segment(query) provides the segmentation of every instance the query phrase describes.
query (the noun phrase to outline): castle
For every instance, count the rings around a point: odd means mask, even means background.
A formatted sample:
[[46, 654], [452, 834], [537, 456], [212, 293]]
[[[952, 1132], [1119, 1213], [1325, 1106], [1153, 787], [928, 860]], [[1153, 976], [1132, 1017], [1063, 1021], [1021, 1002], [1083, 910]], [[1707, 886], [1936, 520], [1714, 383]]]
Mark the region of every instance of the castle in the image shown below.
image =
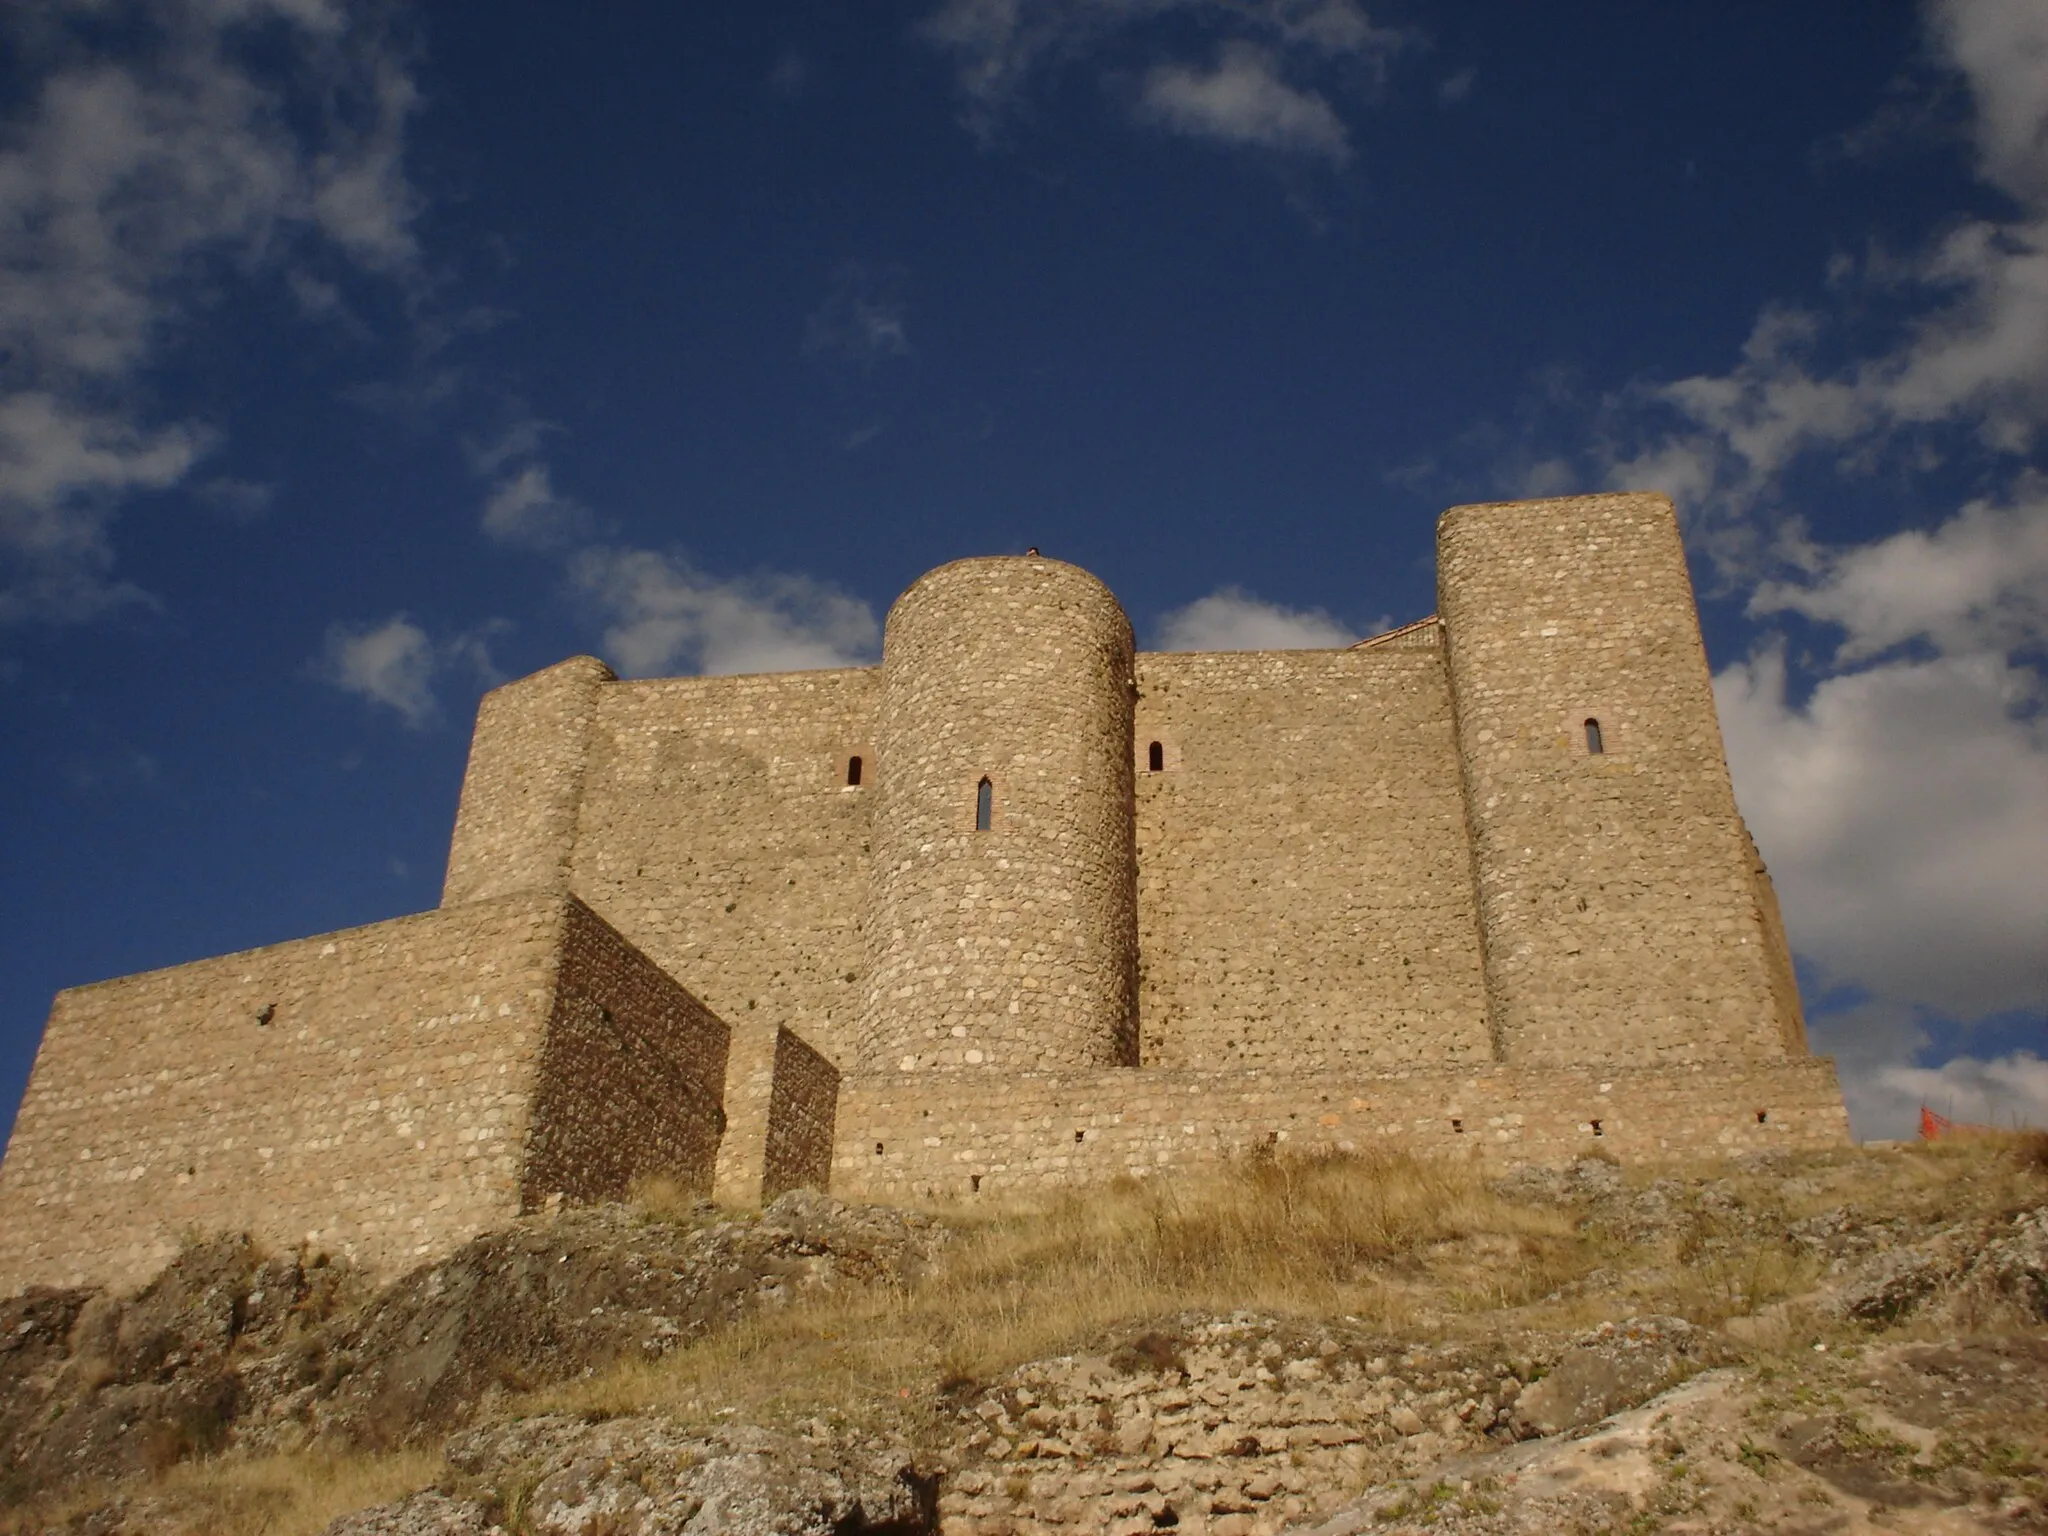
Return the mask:
[[1598, 1149], [1644, 1156], [1839, 1142], [1848, 1129], [1831, 1063], [1808, 1055], [1790, 956], [1769, 880], [1734, 802], [1676, 518], [1663, 496], [1622, 494], [1453, 508], [1438, 525], [1438, 615], [1342, 650], [1136, 655], [1122, 608], [1088, 572], [1038, 556], [960, 560], [921, 577], [890, 610], [880, 666], [790, 674], [622, 681], [584, 657], [488, 694], [478, 718], [438, 910], [63, 992], [56, 1001], [0, 1176], [0, 1294], [32, 1282], [137, 1281], [196, 1229], [242, 1228], [393, 1271], [550, 1201], [617, 1197], [649, 1174], [746, 1201], [806, 1183], [859, 1199], [1004, 1197], [1060, 1183], [1178, 1168], [1259, 1148], [1395, 1148], [1550, 1162]]

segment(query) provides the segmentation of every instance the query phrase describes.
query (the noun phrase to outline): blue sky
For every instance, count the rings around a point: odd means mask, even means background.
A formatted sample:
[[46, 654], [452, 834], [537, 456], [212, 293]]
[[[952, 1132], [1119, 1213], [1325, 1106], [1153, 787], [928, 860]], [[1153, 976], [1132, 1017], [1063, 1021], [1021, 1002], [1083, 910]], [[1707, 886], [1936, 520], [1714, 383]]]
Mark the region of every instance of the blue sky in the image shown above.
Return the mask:
[[913, 4], [350, 4], [343, 0], [62, 0], [0, 16], [0, 1055], [0, 1117], [10, 1121], [56, 988], [432, 906], [480, 691], [579, 651], [639, 675], [869, 662], [892, 596], [944, 559], [1037, 546], [1101, 574], [1151, 647], [1334, 644], [1431, 610], [1433, 518], [1457, 501], [1621, 487], [1670, 490], [1684, 516], [1739, 796], [1781, 887], [1819, 1047], [1838, 1055], [1862, 1133], [1900, 1134], [1923, 1098], [1964, 1118], [2048, 1118], [2048, 127], [2048, 4], [2033, 0], [1773, 5], [1367, 4], [1360, 0], [922, 0]]

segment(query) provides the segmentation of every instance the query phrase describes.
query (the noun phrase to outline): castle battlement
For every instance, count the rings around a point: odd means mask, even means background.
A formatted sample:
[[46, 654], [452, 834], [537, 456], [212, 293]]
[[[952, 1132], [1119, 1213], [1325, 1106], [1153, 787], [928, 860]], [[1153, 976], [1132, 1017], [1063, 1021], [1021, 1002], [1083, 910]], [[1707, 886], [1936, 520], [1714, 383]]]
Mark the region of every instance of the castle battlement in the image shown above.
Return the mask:
[[879, 667], [775, 675], [623, 681], [581, 657], [494, 690], [481, 704], [438, 912], [60, 994], [0, 1177], [0, 1290], [39, 1280], [138, 1278], [187, 1228], [233, 1226], [401, 1266], [547, 1200], [612, 1198], [654, 1173], [743, 1201], [805, 1183], [857, 1198], [974, 1198], [1183, 1166], [1260, 1147], [1404, 1147], [1513, 1161], [1554, 1161], [1594, 1147], [1647, 1156], [1840, 1141], [1848, 1129], [1830, 1064], [1808, 1057], [1789, 951], [1768, 878], [1734, 804], [1676, 518], [1663, 496], [1622, 494], [1453, 508], [1439, 523], [1438, 615], [1342, 650], [1140, 654], [1114, 595], [1085, 570], [1038, 556], [961, 560], [924, 575], [891, 608]]

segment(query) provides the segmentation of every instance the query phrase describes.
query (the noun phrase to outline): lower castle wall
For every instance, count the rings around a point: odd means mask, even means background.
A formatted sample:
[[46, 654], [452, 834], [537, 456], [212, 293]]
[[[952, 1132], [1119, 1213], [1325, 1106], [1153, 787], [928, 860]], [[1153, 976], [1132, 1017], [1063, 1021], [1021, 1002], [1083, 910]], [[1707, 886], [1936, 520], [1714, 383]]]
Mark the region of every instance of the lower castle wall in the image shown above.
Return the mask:
[[764, 1203], [793, 1188], [827, 1189], [830, 1179], [841, 1074], [827, 1059], [785, 1028], [777, 1033], [770, 1111], [766, 1128], [760, 1198]]
[[1586, 1071], [1487, 1067], [1469, 1071], [1311, 1076], [1200, 1073], [1149, 1069], [1019, 1077], [986, 1084], [962, 1073], [938, 1094], [931, 1076], [851, 1079], [842, 1086], [831, 1192], [840, 1197], [886, 1200], [1027, 1196], [1060, 1186], [1199, 1166], [1269, 1146], [1295, 1151], [1395, 1150], [1468, 1156], [1501, 1164], [1562, 1162], [1592, 1151], [1645, 1160], [1842, 1144], [1848, 1140], [1848, 1123], [1831, 1061], [1812, 1059], [1728, 1069]]
[[669, 1172], [691, 1187], [709, 1188], [727, 1046], [725, 1026], [577, 900], [529, 891], [65, 991], [57, 997], [0, 1173], [0, 1296], [34, 1284], [139, 1284], [198, 1232], [241, 1230], [274, 1247], [310, 1246], [388, 1274], [441, 1254], [558, 1192], [576, 1199], [616, 1197], [642, 1172]]
[[175, 1253], [187, 1232], [248, 1228], [273, 1245], [307, 1245], [387, 1268], [451, 1246], [516, 1211], [530, 1093], [552, 993], [563, 902], [528, 894], [465, 905], [68, 990], [57, 997], [0, 1175], [0, 1295], [30, 1284], [139, 1283]]

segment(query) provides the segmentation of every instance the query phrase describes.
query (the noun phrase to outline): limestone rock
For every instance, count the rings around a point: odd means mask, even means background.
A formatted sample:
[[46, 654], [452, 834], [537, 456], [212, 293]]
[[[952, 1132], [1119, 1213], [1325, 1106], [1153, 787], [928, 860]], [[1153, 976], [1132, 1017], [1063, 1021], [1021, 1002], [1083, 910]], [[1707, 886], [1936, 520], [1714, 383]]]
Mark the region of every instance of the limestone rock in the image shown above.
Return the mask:
[[343, 1516], [328, 1526], [323, 1536], [505, 1536], [503, 1527], [489, 1521], [480, 1507], [429, 1489], [393, 1503]]
[[1509, 1421], [1518, 1437], [1529, 1438], [1553, 1435], [1590, 1426], [1618, 1411], [1642, 1403], [1713, 1360], [1712, 1341], [1680, 1318], [1647, 1318], [1606, 1325], [1576, 1340], [1546, 1376], [1519, 1394]]
[[581, 1536], [598, 1529], [612, 1536], [664, 1536], [685, 1531], [737, 1536], [916, 1536], [937, 1531], [937, 1478], [921, 1472], [907, 1452], [874, 1446], [839, 1446], [746, 1426], [712, 1430], [690, 1429], [651, 1415], [626, 1417], [593, 1424], [569, 1416], [549, 1415], [458, 1435], [448, 1442], [449, 1464], [484, 1490], [479, 1503], [502, 1503], [515, 1488], [530, 1487], [521, 1506], [522, 1529], [534, 1536]]

